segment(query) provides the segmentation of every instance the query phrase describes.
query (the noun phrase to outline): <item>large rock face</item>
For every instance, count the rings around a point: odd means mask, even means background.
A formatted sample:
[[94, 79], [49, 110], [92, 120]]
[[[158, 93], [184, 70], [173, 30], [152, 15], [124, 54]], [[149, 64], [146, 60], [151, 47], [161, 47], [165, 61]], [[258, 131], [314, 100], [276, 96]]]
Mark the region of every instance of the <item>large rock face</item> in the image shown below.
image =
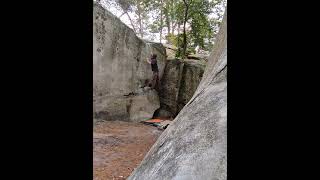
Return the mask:
[[161, 90], [159, 94], [160, 98], [160, 104], [161, 108], [156, 112], [155, 116], [165, 117], [170, 116], [175, 117], [192, 97], [198, 86], [200, 82], [205, 69], [205, 65], [202, 61], [196, 60], [183, 60], [183, 61], [176, 59], [171, 59], [173, 60], [168, 60], [165, 68], [163, 76], [161, 80]]
[[170, 116], [172, 116], [176, 114], [177, 110], [177, 104], [180, 86], [180, 82], [181, 82], [184, 63], [179, 60], [175, 59], [171, 60], [168, 60], [165, 69], [164, 74], [161, 80], [161, 84], [159, 96], [160, 96], [161, 109], [159, 110], [159, 114], [154, 114], [157, 116], [164, 116], [161, 112], [161, 111], [165, 111], [170, 112]]
[[192, 180], [198, 179], [205, 180], [227, 180], [227, 33], [227, 28], [226, 11], [214, 49], [208, 61], [202, 80], [193, 97], [181, 111], [170, 126], [166, 129], [153, 146], [137, 169], [131, 175], [128, 179], [131, 180]]
[[134, 32], [117, 18], [98, 4], [94, 2], [93, 13], [93, 84], [94, 118], [109, 120], [125, 120], [138, 121], [147, 119], [152, 117], [155, 110], [159, 108], [160, 104], [157, 92], [153, 90], [143, 91], [140, 87], [144, 84], [146, 80], [152, 78], [152, 73], [151, 68], [146, 59], [150, 57], [151, 53], [156, 53], [158, 56], [158, 64], [161, 78], [165, 67], [166, 55], [165, 49], [161, 44], [149, 43], [143, 41], [136, 36]]
[[182, 76], [180, 84], [178, 99], [177, 104], [177, 113], [181, 111], [183, 107], [187, 104], [194, 94], [201, 81], [205, 68], [205, 64], [198, 60], [185, 60], [184, 63], [184, 67], [182, 72]]

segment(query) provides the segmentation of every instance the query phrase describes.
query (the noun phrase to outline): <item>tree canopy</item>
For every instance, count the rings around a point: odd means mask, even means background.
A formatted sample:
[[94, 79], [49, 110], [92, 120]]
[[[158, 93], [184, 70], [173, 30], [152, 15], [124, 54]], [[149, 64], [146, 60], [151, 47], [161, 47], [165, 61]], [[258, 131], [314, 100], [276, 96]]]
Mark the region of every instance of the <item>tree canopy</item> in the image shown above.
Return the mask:
[[147, 35], [152, 38], [148, 40], [153, 40], [157, 34], [160, 43], [164, 42], [177, 46], [178, 50], [177, 56], [184, 57], [189, 52], [194, 52], [196, 48], [208, 51], [211, 50], [215, 37], [218, 32], [226, 4], [226, 0], [108, 0], [104, 0], [107, 6], [118, 6], [122, 12], [119, 17], [125, 16], [129, 19], [131, 27], [140, 38], [146, 38]]

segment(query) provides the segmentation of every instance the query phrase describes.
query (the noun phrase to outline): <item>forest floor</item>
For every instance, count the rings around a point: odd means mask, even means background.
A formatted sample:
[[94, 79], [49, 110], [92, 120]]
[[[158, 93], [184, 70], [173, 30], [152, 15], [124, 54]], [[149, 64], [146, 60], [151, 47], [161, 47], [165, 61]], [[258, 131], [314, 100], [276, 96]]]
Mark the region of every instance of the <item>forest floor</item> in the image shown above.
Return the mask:
[[94, 128], [93, 141], [93, 180], [115, 180], [126, 179], [131, 173], [140, 163], [148, 151], [158, 138], [162, 131], [155, 127], [147, 125], [141, 123], [137, 123], [118, 121], [106, 121], [102, 122], [98, 122]]

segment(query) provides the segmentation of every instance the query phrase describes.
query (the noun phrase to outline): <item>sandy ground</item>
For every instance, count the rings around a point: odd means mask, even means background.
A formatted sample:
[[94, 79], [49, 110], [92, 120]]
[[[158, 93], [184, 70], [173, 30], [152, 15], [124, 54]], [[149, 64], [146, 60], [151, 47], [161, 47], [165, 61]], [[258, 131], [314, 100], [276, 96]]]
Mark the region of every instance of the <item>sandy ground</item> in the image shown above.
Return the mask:
[[139, 164], [148, 151], [162, 132], [155, 127], [139, 123], [135, 123], [118, 121], [106, 121], [97, 123], [94, 128], [93, 141], [93, 170], [94, 168], [93, 177], [94, 180], [113, 180], [126, 179], [131, 173]]

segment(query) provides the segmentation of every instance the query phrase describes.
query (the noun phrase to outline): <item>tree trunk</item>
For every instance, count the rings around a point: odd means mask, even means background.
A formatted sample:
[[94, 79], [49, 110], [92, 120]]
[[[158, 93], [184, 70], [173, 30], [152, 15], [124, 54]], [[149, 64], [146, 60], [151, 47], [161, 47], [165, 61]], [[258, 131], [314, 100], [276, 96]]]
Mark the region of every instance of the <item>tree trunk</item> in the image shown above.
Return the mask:
[[167, 26], [167, 30], [169, 30], [167, 32], [169, 36], [171, 30], [170, 23], [170, 19], [168, 18], [166, 19], [167, 23], [166, 21]]
[[183, 48], [182, 57], [185, 57], [186, 53], [187, 46], [187, 42], [186, 29], [186, 22], [184, 22], [183, 29]]
[[183, 25], [183, 48], [182, 57], [184, 58], [186, 54], [187, 47], [187, 43], [186, 28], [186, 23], [188, 19], [188, 14], [189, 6], [186, 1], [187, 0], [184, 0], [185, 8], [184, 20]]
[[171, 15], [170, 13], [171, 17], [171, 21], [172, 21], [171, 27], [172, 31], [171, 34], [174, 35], [174, 31], [175, 29], [176, 23], [174, 23], [174, 20], [175, 18], [173, 13], [174, 9], [174, 0], [171, 0]]
[[178, 22], [178, 34], [177, 39], [178, 37], [177, 44], [177, 48], [178, 48], [177, 52], [177, 56], [180, 57], [181, 53], [180, 46], [180, 22]]
[[166, 4], [166, 24], [168, 31], [167, 32], [169, 36], [170, 32], [170, 28], [171, 30], [170, 23], [170, 9], [168, 8], [170, 8], [169, 4], [170, 5], [168, 1]]
[[139, 33], [141, 38], [143, 38], [143, 32], [142, 17], [142, 9], [140, 3], [140, 1], [138, 1], [137, 7], [138, 11], [138, 15], [139, 29]]
[[[164, 9], [165, 21], [167, 29], [167, 36], [168, 38], [168, 36], [170, 33], [170, 21], [171, 23], [170, 16], [170, 7], [171, 7], [169, 2], [168, 0], [164, 0], [164, 4], [162, 6]], [[166, 40], [170, 40], [167, 38], [166, 38]]]
[[127, 13], [125, 12], [123, 13], [118, 17], [119, 19], [125, 14]]
[[133, 22], [131, 18], [127, 12], [125, 13], [129, 19], [134, 32], [137, 33]]
[[176, 23], [172, 23], [172, 31], [171, 33], [173, 36], [176, 28]]
[[160, 9], [161, 7], [160, 14], [160, 43], [162, 43], [162, 37], [163, 23], [163, 0], [161, 0], [161, 2]]

